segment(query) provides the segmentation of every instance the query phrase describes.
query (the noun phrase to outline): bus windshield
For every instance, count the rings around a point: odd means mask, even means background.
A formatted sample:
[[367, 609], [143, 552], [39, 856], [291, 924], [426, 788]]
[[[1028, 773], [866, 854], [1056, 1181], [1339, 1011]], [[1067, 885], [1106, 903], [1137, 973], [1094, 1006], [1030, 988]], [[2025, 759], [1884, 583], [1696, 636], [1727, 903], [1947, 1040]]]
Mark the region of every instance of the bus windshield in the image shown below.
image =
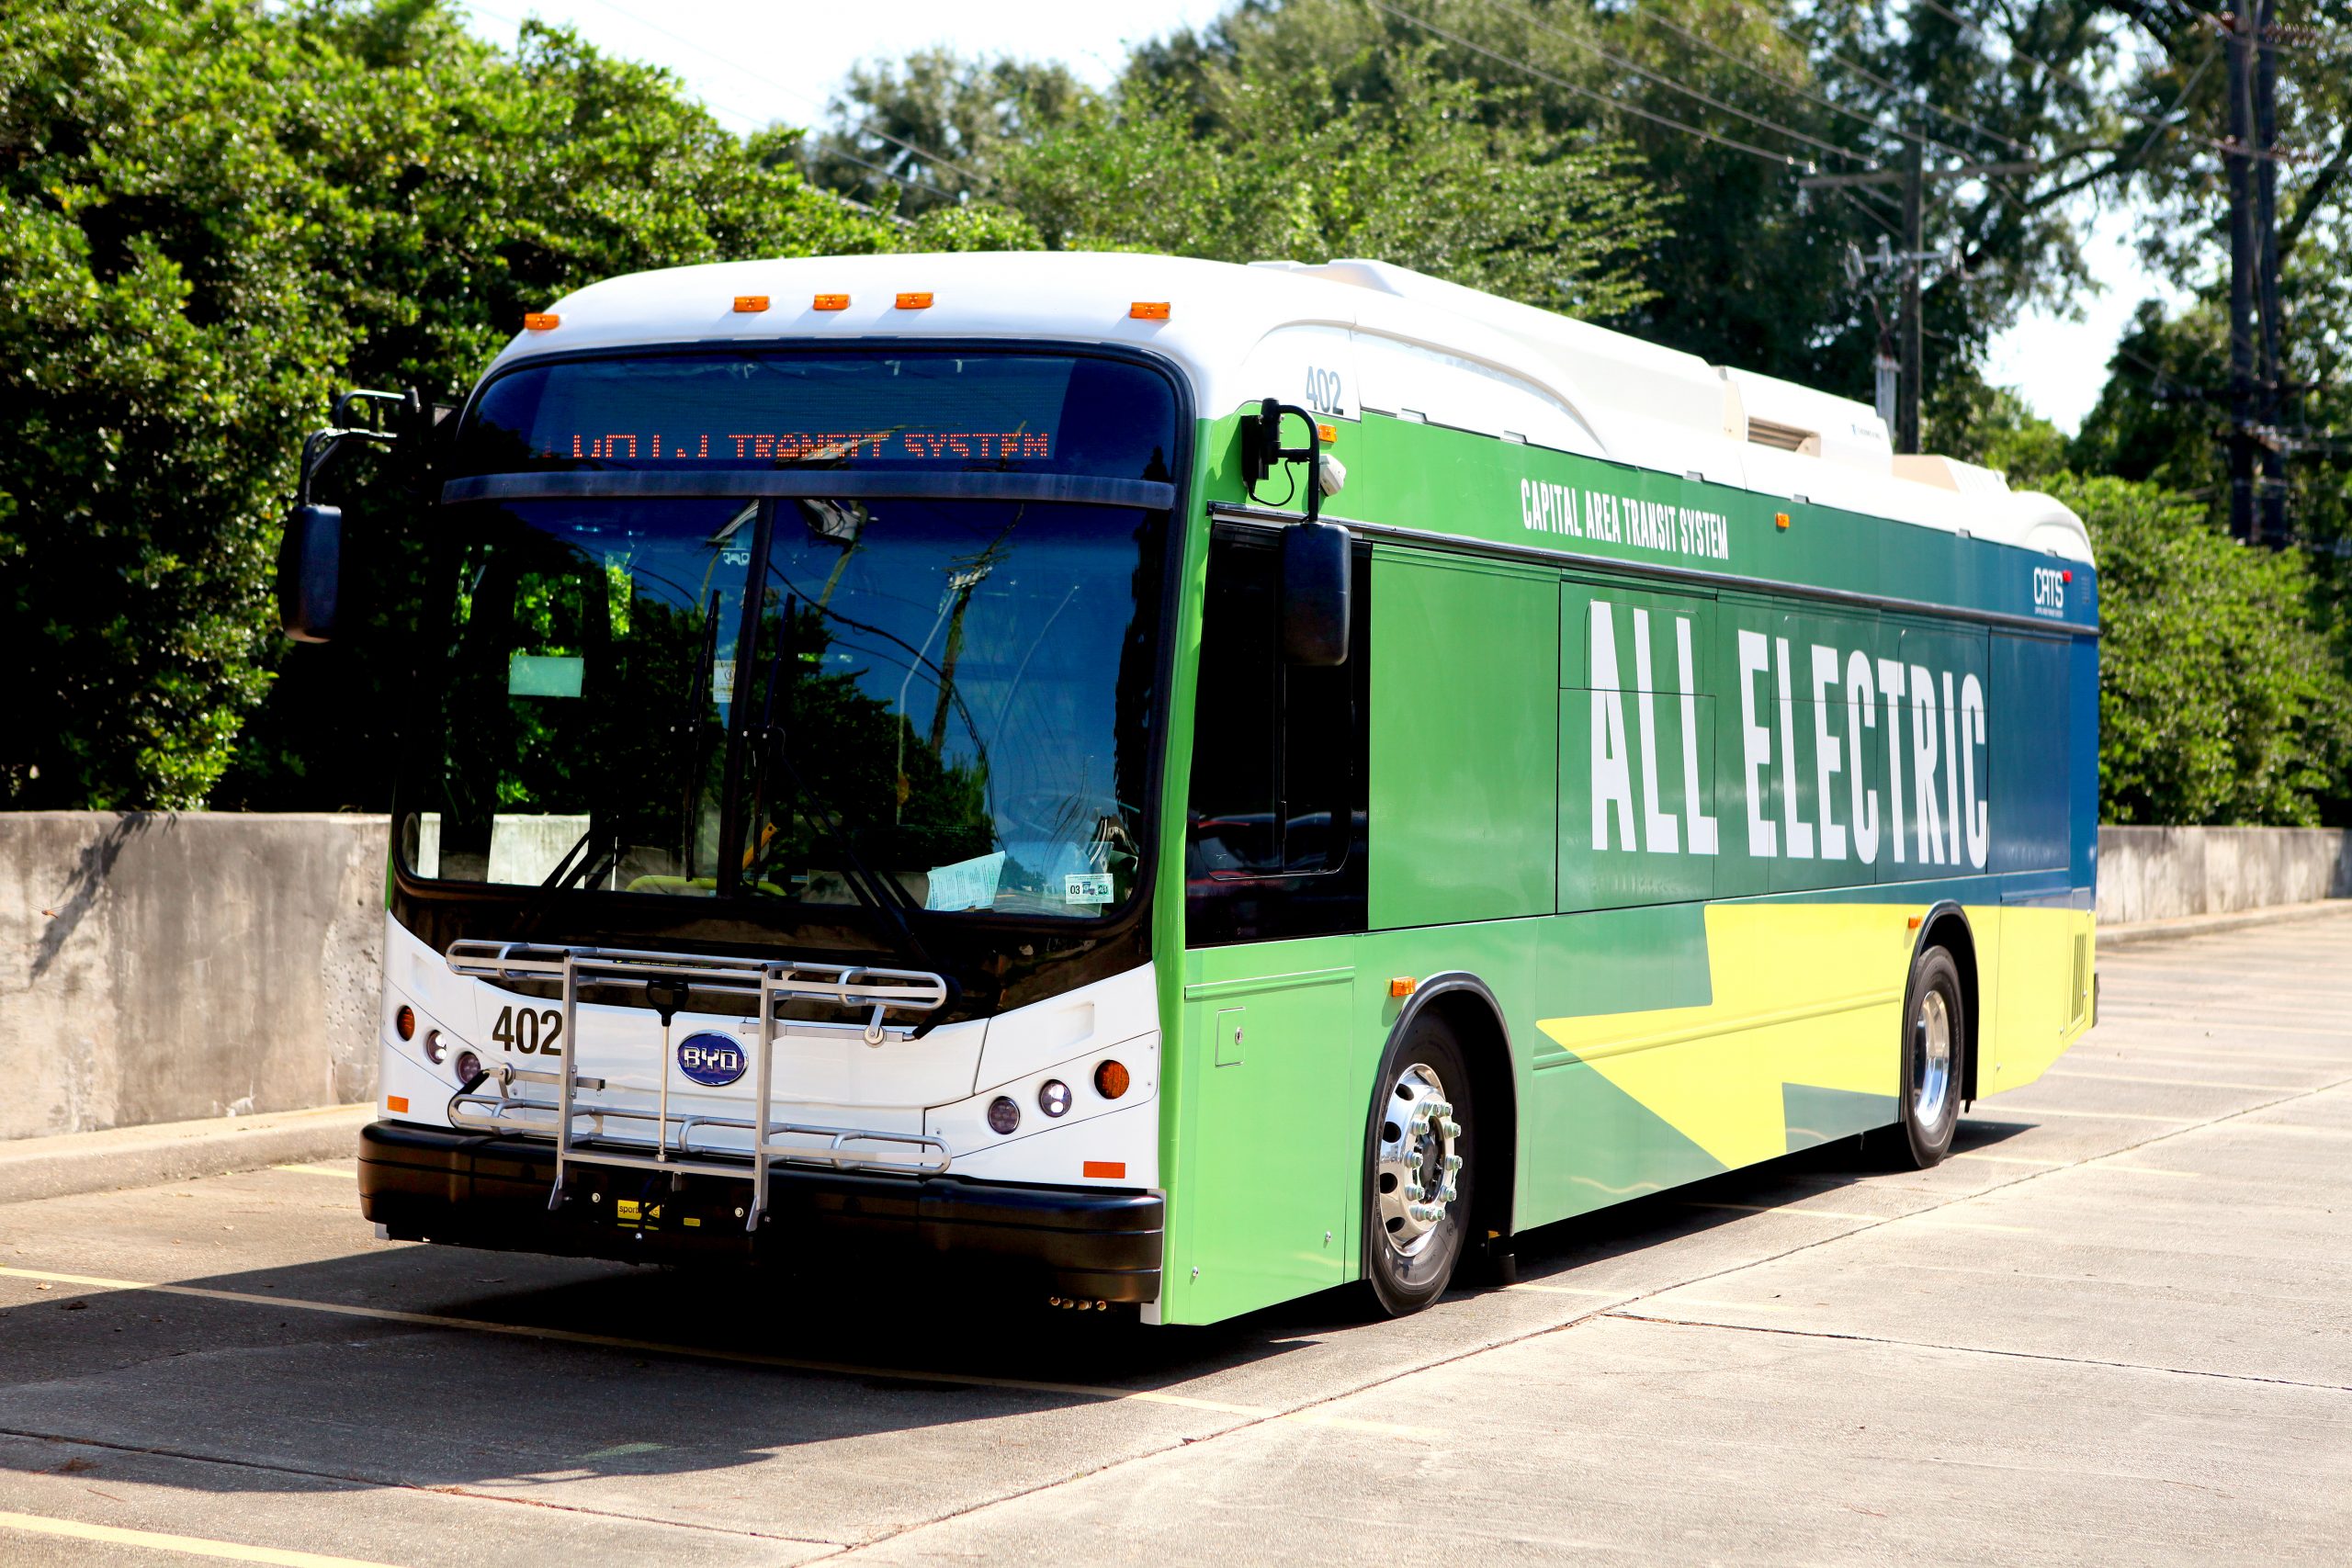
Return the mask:
[[[1081, 919], [1104, 915], [1135, 891], [1144, 831], [1165, 513], [1136, 507], [989, 497], [596, 495], [469, 501], [440, 513], [457, 563], [456, 601], [440, 695], [438, 764], [404, 798], [401, 840], [408, 868], [427, 878], [831, 905], [894, 900], [912, 908]], [[1118, 478], [1167, 477], [1173, 400], [1161, 391], [1159, 427], [1129, 434]], [[688, 427], [675, 407], [650, 411], [675, 432]], [[919, 418], [946, 418], [938, 396]]]

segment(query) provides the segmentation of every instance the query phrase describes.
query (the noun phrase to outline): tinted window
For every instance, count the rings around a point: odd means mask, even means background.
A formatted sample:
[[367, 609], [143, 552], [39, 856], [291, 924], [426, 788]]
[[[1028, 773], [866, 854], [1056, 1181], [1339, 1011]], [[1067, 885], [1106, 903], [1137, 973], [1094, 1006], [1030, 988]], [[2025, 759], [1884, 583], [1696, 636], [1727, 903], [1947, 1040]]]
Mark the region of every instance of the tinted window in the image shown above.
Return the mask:
[[1187, 827], [1188, 940], [1197, 945], [1364, 929], [1366, 641], [1369, 621], [1367, 553], [1356, 554], [1352, 651], [1344, 664], [1325, 669], [1287, 665], [1277, 656], [1278, 549], [1263, 533], [1237, 531], [1213, 538], [1205, 599]]

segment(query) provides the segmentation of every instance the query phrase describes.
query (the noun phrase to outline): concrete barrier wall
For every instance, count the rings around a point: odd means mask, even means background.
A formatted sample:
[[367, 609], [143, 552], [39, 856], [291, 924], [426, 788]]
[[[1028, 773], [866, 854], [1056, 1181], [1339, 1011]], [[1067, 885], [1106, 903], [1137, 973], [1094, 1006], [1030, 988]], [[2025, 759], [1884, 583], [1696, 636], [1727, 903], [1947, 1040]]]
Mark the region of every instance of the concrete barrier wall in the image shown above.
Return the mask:
[[[0, 1140], [350, 1102], [373, 1099], [387, 820], [379, 816], [0, 814]], [[2098, 910], [2103, 922], [2142, 921], [2352, 896], [2352, 835], [2341, 830], [2123, 828], [2101, 829]]]
[[366, 1100], [374, 1096], [387, 818], [337, 815], [0, 813], [0, 1140]]
[[2102, 922], [2121, 923], [2221, 913], [2352, 896], [2352, 833], [2343, 829], [2111, 826], [2099, 829], [2098, 915]]

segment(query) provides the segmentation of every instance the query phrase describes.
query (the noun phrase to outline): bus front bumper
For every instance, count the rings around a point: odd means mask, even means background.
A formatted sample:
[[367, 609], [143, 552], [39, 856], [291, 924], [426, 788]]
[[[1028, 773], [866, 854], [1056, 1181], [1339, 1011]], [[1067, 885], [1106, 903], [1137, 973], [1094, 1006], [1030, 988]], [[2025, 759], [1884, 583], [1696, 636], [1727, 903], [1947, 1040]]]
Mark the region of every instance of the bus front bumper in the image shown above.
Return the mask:
[[981, 1183], [949, 1176], [913, 1178], [771, 1167], [769, 1212], [756, 1235], [745, 1231], [750, 1177], [678, 1176], [583, 1163], [568, 1168], [563, 1205], [549, 1210], [555, 1167], [553, 1145], [515, 1137], [378, 1121], [361, 1130], [358, 1177], [363, 1213], [395, 1239], [649, 1263], [775, 1261], [797, 1266], [926, 1261], [967, 1268], [1065, 1298], [1140, 1303], [1159, 1298], [1165, 1201], [1156, 1193]]

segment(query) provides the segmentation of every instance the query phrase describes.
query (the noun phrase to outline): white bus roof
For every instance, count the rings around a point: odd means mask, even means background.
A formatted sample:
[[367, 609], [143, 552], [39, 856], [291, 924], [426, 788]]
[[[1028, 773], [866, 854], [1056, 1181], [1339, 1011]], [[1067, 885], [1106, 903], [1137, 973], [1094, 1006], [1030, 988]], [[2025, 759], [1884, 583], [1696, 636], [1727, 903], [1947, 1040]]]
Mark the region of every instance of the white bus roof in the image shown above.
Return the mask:
[[[557, 327], [521, 333], [500, 355], [500, 366], [539, 354], [683, 343], [894, 337], [1099, 342], [1150, 347], [1185, 369], [1203, 413], [1218, 416], [1270, 395], [1299, 402], [1306, 366], [1347, 367], [1332, 412], [1347, 420], [1368, 409], [1994, 540], [2089, 562], [2089, 539], [2081, 521], [2052, 497], [2011, 491], [2000, 474], [1946, 457], [1895, 456], [1883, 423], [1868, 405], [1771, 378], [1711, 365], [1697, 356], [1380, 262], [1230, 264], [1149, 254], [1047, 252], [891, 254], [728, 262], [629, 275], [594, 283], [549, 305]], [[1136, 302], [1165, 304], [1165, 320], [1130, 314]], [[737, 299], [760, 295], [767, 310], [737, 311]], [[927, 308], [899, 308], [900, 294], [929, 295]], [[847, 297], [841, 308], [817, 310], [818, 296]]]

